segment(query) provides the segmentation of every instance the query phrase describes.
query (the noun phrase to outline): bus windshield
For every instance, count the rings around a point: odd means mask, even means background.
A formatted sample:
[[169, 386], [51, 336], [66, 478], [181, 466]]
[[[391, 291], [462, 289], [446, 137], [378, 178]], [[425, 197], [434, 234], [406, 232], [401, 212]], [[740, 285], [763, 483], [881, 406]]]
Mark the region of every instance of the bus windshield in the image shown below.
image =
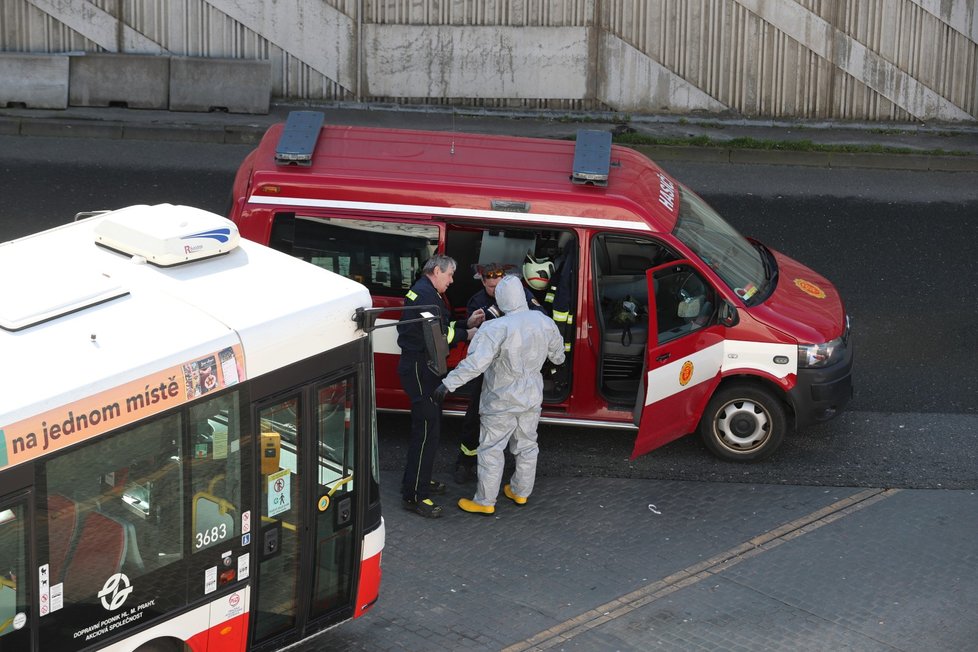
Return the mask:
[[760, 301], [773, 275], [774, 259], [766, 251], [754, 245], [740, 234], [701, 199], [693, 193], [680, 186], [680, 207], [678, 219], [673, 234], [693, 251], [715, 271], [717, 275], [749, 305]]

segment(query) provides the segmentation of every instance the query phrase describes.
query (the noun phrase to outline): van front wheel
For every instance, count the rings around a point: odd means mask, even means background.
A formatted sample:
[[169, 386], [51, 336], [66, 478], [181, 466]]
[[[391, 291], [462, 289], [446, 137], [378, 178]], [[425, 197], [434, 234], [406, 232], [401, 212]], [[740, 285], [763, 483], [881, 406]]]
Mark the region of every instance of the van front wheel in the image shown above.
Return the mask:
[[711, 399], [699, 425], [699, 432], [706, 446], [720, 458], [733, 461], [750, 461], [760, 459], [773, 453], [782, 443], [788, 422], [785, 406], [773, 392], [759, 385], [748, 383], [733, 383], [719, 389]]

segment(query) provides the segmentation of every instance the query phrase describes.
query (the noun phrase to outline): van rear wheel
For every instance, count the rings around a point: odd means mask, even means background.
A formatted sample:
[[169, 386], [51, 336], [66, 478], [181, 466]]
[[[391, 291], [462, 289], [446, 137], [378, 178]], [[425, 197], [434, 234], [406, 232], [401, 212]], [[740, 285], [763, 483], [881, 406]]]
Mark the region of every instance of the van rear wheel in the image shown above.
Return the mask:
[[748, 461], [760, 459], [773, 453], [782, 443], [788, 423], [787, 413], [784, 404], [773, 392], [759, 385], [740, 382], [721, 387], [711, 399], [699, 425], [699, 432], [706, 446], [720, 458], [733, 461]]

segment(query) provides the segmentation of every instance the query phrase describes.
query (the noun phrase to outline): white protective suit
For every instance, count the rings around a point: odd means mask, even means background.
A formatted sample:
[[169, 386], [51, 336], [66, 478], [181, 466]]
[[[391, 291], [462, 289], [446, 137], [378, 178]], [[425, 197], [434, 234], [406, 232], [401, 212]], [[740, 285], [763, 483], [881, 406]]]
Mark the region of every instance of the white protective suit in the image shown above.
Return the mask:
[[528, 309], [521, 280], [515, 276], [505, 276], [495, 289], [496, 302], [505, 315], [483, 323], [470, 343], [466, 357], [442, 382], [448, 389], [454, 391], [480, 374], [485, 374], [480, 401], [480, 443], [478, 449], [478, 487], [473, 501], [482, 505], [494, 505], [500, 488], [505, 458], [504, 452], [507, 442], [516, 458], [516, 468], [510, 482], [510, 490], [519, 497], [528, 497], [533, 490], [538, 452], [537, 431], [543, 396], [543, 381], [541, 369], [546, 359], [557, 365], [564, 363], [564, 341], [556, 324], [542, 312]]

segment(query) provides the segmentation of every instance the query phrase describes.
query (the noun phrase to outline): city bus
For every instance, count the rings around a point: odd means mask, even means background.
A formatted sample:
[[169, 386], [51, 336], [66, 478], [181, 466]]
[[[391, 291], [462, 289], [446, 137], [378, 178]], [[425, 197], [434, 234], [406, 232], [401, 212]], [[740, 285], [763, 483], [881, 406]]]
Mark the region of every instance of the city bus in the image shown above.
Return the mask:
[[0, 360], [0, 651], [87, 650], [192, 652], [278, 649], [367, 612], [378, 598], [385, 533], [381, 511], [370, 339], [362, 315], [372, 302], [364, 285], [239, 237], [237, 227], [225, 218], [189, 206], [139, 205], [91, 215], [50, 230], [0, 244]]

